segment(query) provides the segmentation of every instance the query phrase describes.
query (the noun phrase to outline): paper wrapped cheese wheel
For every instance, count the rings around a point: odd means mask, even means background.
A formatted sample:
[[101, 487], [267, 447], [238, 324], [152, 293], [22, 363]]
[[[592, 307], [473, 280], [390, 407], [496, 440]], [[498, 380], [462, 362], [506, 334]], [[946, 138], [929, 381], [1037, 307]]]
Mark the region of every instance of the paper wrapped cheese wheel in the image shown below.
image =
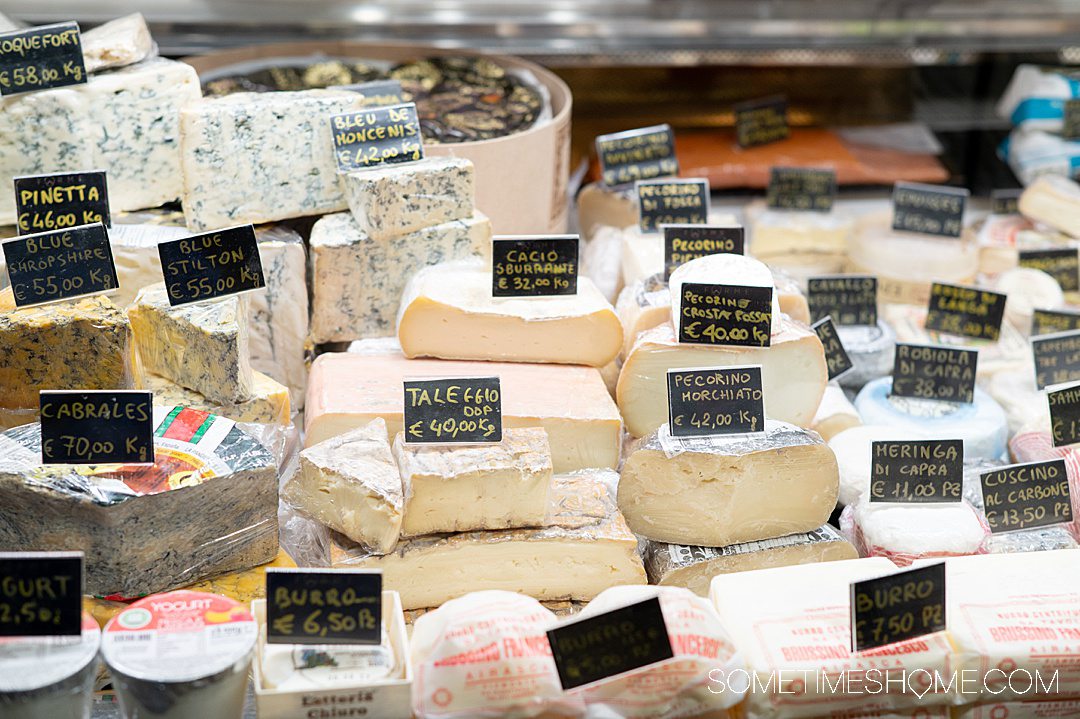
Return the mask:
[[21, 719], [88, 719], [90, 715], [94, 681], [97, 675], [98, 651], [101, 639], [98, 625], [89, 614], [83, 613], [81, 635], [74, 637], [21, 637], [0, 639], [0, 716]]

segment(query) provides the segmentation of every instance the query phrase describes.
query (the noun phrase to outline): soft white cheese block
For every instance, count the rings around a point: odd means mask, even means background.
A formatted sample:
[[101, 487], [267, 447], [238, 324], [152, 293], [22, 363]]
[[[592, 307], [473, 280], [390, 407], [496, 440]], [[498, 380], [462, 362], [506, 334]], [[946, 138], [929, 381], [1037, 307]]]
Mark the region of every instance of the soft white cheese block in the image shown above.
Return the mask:
[[675, 368], [754, 365], [761, 364], [765, 409], [768, 417], [805, 427], [810, 425], [819, 405], [827, 383], [827, 371], [823, 348], [815, 333], [803, 325], [784, 321], [767, 348], [745, 348], [684, 344], [678, 344], [672, 324], [666, 323], [641, 333], [624, 362], [617, 386], [617, 400], [628, 431], [635, 437], [647, 435], [667, 420], [666, 371]]
[[1080, 237], [1080, 185], [1070, 179], [1054, 174], [1046, 174], [1041, 176], [1025, 188], [1018, 202], [1019, 211], [1030, 219], [1057, 229], [1074, 238]]
[[842, 388], [837, 384], [830, 382], [827, 386], [820, 405], [814, 417], [811, 427], [817, 433], [827, 442], [840, 433], [850, 428], [859, 426], [863, 423], [853, 404], [849, 401]]
[[450, 221], [469, 218], [473, 214], [475, 191], [473, 163], [466, 159], [443, 157], [430, 157], [416, 162], [380, 165], [346, 174], [342, 179], [348, 204], [360, 231], [376, 242], [387, 242], [424, 228]]
[[728, 254], [716, 254], [699, 258], [686, 263], [674, 270], [669, 279], [669, 288], [673, 322], [678, 327], [681, 317], [683, 284], [690, 283], [724, 285], [736, 285], [771, 289], [772, 304], [770, 334], [776, 334], [781, 324], [781, 312], [772, 273], [766, 265], [756, 260], [742, 255]]
[[546, 432], [540, 428], [506, 428], [501, 442], [475, 445], [442, 445], [406, 444], [404, 432], [396, 436], [392, 450], [400, 471], [405, 500], [402, 536], [412, 536], [444, 532], [458, 532], [482, 529], [502, 529], [543, 525], [547, 513], [552, 474], [551, 455]]
[[1018, 267], [1003, 272], [992, 285], [992, 289], [1007, 296], [1004, 315], [1004, 320], [1026, 335], [1031, 327], [1034, 309], [1057, 309], [1065, 306], [1065, 298], [1059, 283], [1049, 274], [1033, 268]]
[[1051, 427], [1048, 401], [1045, 390], [1041, 391], [1036, 389], [1033, 361], [1016, 369], [1004, 370], [993, 375], [985, 386], [987, 392], [1005, 411], [1007, 418], [1009, 435], [1013, 436], [1026, 427], [1040, 426], [1047, 428]]
[[139, 13], [134, 13], [113, 20], [81, 33], [80, 38], [86, 71], [91, 73], [101, 70], [134, 64], [146, 58], [157, 49], [152, 38], [144, 17]]
[[810, 531], [826, 522], [835, 506], [839, 481], [835, 456], [816, 433], [786, 423], [766, 420], [765, 433], [687, 438], [671, 438], [666, 423], [650, 435], [633, 443], [625, 460], [618, 491], [619, 506], [633, 532], [649, 539], [666, 542], [717, 547]]
[[[665, 260], [664, 237], [663, 232], [642, 232], [635, 217], [631, 225], [622, 227], [621, 232], [623, 240], [622, 255], [622, 271], [624, 284], [628, 286], [638, 281], [659, 273], [663, 273]], [[737, 227], [742, 226], [734, 215], [726, 213], [709, 213], [709, 224], [724, 227]]]
[[490, 220], [478, 211], [466, 217], [434, 225], [385, 241], [375, 240], [363, 231], [349, 212], [326, 215], [315, 223], [310, 236], [312, 291], [311, 336], [315, 344], [395, 335], [395, 319], [403, 291], [409, 279], [421, 269], [444, 261], [490, 256], [492, 230]]
[[364, 104], [361, 94], [345, 91], [310, 90], [299, 92], [241, 93], [195, 102], [180, 114], [180, 142], [183, 183], [183, 206], [188, 229], [198, 231], [346, 210], [347, 205], [337, 171], [329, 119], [332, 115], [358, 109]]
[[917, 427], [900, 427], [884, 424], [866, 424], [861, 426], [853, 427], [840, 432], [828, 440], [829, 447], [834, 452], [839, 470], [839, 503], [845, 506], [855, 504], [861, 496], [869, 492], [872, 467], [872, 443], [876, 441], [885, 441], [894, 440], [901, 441], [925, 439], [929, 436]]
[[580, 270], [582, 274], [592, 280], [608, 301], [614, 303], [623, 289], [623, 281], [621, 269], [622, 257], [622, 232], [612, 227], [601, 227], [592, 238], [582, 243], [582, 255], [580, 259]]
[[492, 272], [477, 262], [450, 262], [423, 269], [410, 280], [404, 291], [398, 316], [398, 337], [405, 355], [411, 357], [575, 364], [602, 367], [616, 358], [622, 344], [622, 327], [613, 308], [588, 278], [579, 277], [576, 295], [520, 298], [492, 298]]
[[966, 501], [942, 503], [905, 503], [871, 502], [865, 494], [855, 505], [845, 509], [841, 524], [847, 532], [848, 522], [855, 543], [863, 556], [885, 556], [899, 566], [906, 566], [919, 559], [969, 555], [982, 552], [991, 532], [978, 512]]
[[782, 261], [784, 257], [804, 253], [842, 256], [847, 251], [847, 243], [854, 226], [853, 218], [839, 209], [825, 212], [769, 209], [764, 200], [755, 200], [744, 209], [749, 237], [748, 251], [755, 257], [767, 262]]
[[398, 540], [402, 523], [403, 502], [402, 481], [392, 453], [384, 420], [377, 418], [362, 426], [308, 447], [301, 452], [301, 470], [284, 488], [283, 497], [301, 511], [373, 552], [384, 553], [391, 551]]

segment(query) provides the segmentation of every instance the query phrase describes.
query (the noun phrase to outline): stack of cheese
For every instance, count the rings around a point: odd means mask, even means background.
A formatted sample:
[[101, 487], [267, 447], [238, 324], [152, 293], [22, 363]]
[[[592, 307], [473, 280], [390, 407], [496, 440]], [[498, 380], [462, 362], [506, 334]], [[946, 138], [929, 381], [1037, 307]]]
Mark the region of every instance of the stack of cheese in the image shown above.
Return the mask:
[[768, 208], [763, 201], [756, 201], [747, 206], [744, 211], [750, 237], [749, 252], [758, 259], [790, 273], [804, 284], [809, 277], [837, 274], [842, 270], [848, 243], [854, 227], [854, 218], [848, 213], [835, 209], [828, 212], [779, 210]]

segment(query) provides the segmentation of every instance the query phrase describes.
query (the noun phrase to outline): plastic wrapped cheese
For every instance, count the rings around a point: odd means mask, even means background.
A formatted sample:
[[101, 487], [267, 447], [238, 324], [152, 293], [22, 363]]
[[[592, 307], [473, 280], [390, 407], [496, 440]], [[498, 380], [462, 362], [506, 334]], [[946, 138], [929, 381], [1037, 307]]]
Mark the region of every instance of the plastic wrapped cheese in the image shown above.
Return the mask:
[[0, 637], [0, 716], [16, 719], [89, 719], [98, 664], [98, 653], [101, 637], [97, 622], [85, 611], [82, 616], [81, 634], [75, 637]]
[[993, 375], [985, 387], [987, 393], [998, 402], [1006, 413], [1010, 437], [1026, 426], [1050, 426], [1048, 402], [1045, 391], [1036, 390], [1034, 365], [1029, 363], [1014, 369], [1004, 370]]
[[846, 507], [840, 521], [842, 529], [864, 557], [886, 557], [899, 566], [907, 566], [920, 559], [971, 555], [986, 552], [986, 543], [990, 536], [990, 530], [983, 517], [975, 508], [965, 501], [946, 503], [903, 503], [871, 502], [865, 495], [856, 504]]
[[[1049, 179], [1066, 180], [1072, 175], [1074, 166], [1080, 161], [1080, 142], [1066, 139], [1058, 135], [1036, 129], [1017, 128], [999, 145], [998, 154], [1005, 161], [1022, 184], [1030, 186]], [[1029, 213], [1025, 207], [1021, 205], [1021, 212], [1035, 220], [1046, 221], [1037, 214]]]
[[1066, 101], [1080, 97], [1080, 81], [1066, 73], [1064, 68], [1057, 69], [1033, 64], [1019, 64], [996, 106], [997, 115], [1015, 126], [1061, 132], [1064, 122]]
[[866, 424], [842, 431], [829, 440], [829, 446], [835, 455], [839, 473], [839, 503], [845, 506], [855, 504], [861, 496], [869, 492], [872, 463], [871, 446], [874, 441], [926, 439], [927, 435], [917, 427], [900, 427], [884, 424]]
[[1080, 541], [1080, 445], [1072, 445], [1054, 448], [1049, 430], [1045, 424], [1022, 429], [1009, 441], [1009, 448], [1012, 458], [1018, 463], [1039, 461], [1060, 458], [1065, 460], [1072, 501], [1074, 522], [1067, 526], [1071, 533]]

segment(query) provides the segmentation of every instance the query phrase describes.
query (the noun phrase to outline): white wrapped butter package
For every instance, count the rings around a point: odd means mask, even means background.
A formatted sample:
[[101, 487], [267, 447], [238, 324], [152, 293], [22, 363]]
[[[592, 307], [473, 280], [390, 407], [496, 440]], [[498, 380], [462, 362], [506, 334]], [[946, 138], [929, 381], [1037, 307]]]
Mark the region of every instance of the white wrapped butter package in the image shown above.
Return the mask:
[[98, 664], [97, 658], [101, 639], [99, 627], [93, 617], [85, 612], [82, 616], [81, 635], [72, 637], [22, 637], [0, 638], [0, 716], [18, 719], [89, 719]]

